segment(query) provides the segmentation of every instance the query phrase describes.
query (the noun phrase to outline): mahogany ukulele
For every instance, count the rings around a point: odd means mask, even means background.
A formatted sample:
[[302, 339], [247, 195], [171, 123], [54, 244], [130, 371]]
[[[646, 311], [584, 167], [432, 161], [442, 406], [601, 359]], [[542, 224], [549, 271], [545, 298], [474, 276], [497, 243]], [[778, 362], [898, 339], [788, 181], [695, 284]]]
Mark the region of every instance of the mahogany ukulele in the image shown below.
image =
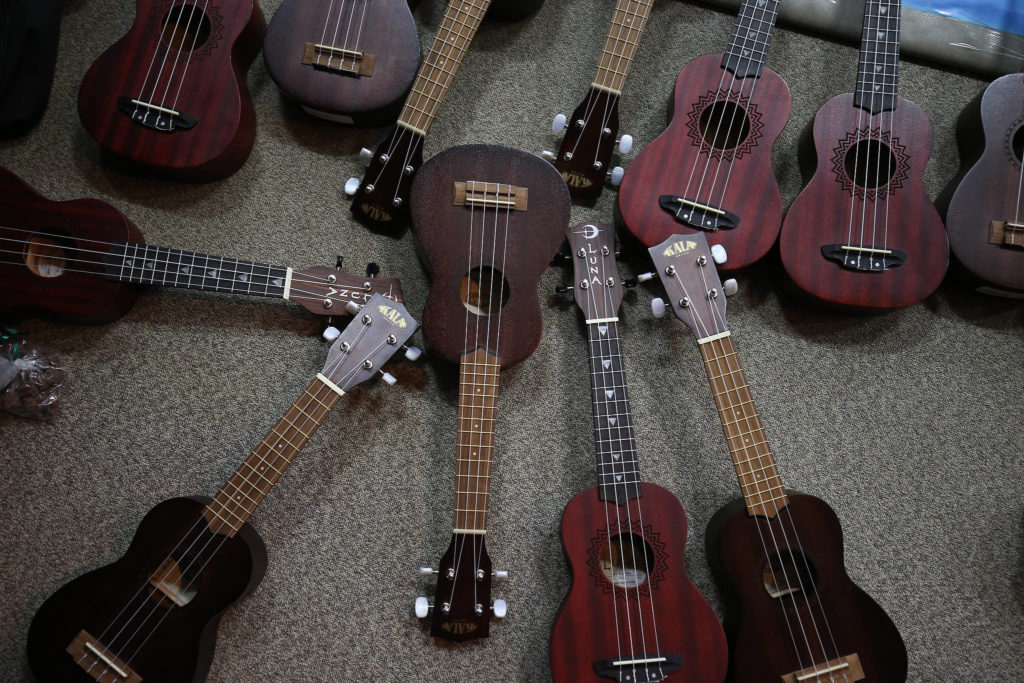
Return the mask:
[[39, 681], [118, 683], [204, 681], [213, 658], [217, 627], [224, 610], [255, 589], [263, 576], [267, 562], [266, 549], [248, 519], [340, 399], [352, 387], [372, 377], [414, 332], [418, 324], [399, 303], [374, 295], [329, 351], [326, 365], [211, 500], [206, 498], [172, 498], [157, 505], [144, 517], [126, 553], [114, 563], [89, 572], [63, 586], [42, 604], [29, 626], [27, 646], [29, 665]]
[[667, 489], [641, 480], [617, 317], [623, 285], [617, 271], [612, 226], [585, 223], [570, 228], [567, 235], [575, 274], [572, 291], [584, 316], [588, 335], [598, 486], [580, 492], [565, 508], [561, 523], [562, 540], [574, 580], [553, 627], [550, 658], [554, 681], [655, 681], [670, 680], [722, 683], [728, 667], [727, 643], [718, 618], [687, 575], [684, 556], [688, 522], [682, 505]]
[[270, 21], [264, 41], [264, 58], [268, 72], [287, 97], [298, 102], [307, 113], [336, 122], [364, 127], [388, 124], [394, 121], [416, 74], [419, 61], [419, 41], [416, 27], [407, 0], [286, 0], [277, 10]]
[[901, 0], [866, 0], [856, 92], [835, 96], [816, 113], [813, 128], [813, 152], [806, 150], [806, 168], [814, 168], [813, 176], [789, 209], [780, 234], [780, 252], [784, 268], [798, 289], [815, 301], [838, 307], [882, 309], [906, 306], [922, 300], [937, 288], [947, 269], [949, 254], [944, 225], [924, 189], [923, 175], [934, 137], [928, 116], [918, 105], [897, 96]]
[[347, 303], [363, 303], [376, 291], [395, 301], [402, 301], [401, 285], [397, 279], [358, 277], [335, 268], [316, 266], [301, 270], [146, 245], [139, 229], [111, 205], [93, 198], [59, 202], [47, 200], [11, 172], [0, 167], [0, 314], [7, 315], [26, 310], [42, 310], [58, 318], [77, 323], [102, 324], [118, 319], [130, 309], [142, 285], [158, 285], [292, 300], [314, 314], [324, 316], [344, 315]]
[[970, 168], [957, 186], [946, 212], [946, 228], [951, 249], [959, 262], [976, 278], [985, 282], [979, 291], [996, 294], [1024, 295], [1024, 152], [1024, 74], [1016, 73], [1001, 77], [988, 86], [980, 100], [966, 108], [959, 129], [962, 158], [969, 160]]
[[0, 7], [0, 138], [11, 138], [27, 132], [43, 115], [50, 94], [56, 63], [63, 0], [6, 0]]
[[676, 233], [705, 232], [711, 245], [722, 245], [729, 257], [721, 268], [732, 271], [752, 264], [769, 252], [778, 235], [782, 214], [781, 195], [772, 167], [771, 150], [791, 114], [791, 97], [786, 83], [765, 64], [780, 0], [743, 0], [726, 53], [700, 56], [682, 70], [675, 85], [672, 120], [668, 128], [639, 154], [625, 172], [617, 199], [621, 218], [630, 232], [649, 248]]
[[696, 335], [743, 497], [725, 506], [712, 518], [707, 531], [707, 553], [731, 603], [733, 620], [728, 623], [731, 658], [730, 680], [740, 683], [868, 682], [899, 683], [907, 679], [907, 655], [898, 630], [880, 606], [848, 577], [844, 566], [842, 532], [838, 518], [824, 501], [784, 487], [725, 318], [725, 298], [703, 234], [680, 234], [649, 250], [674, 312]]
[[259, 50], [266, 24], [256, 0], [209, 0], [201, 6], [178, 0], [136, 0], [136, 20], [127, 34], [104, 52], [88, 70], [79, 90], [78, 114], [87, 132], [113, 157], [164, 175], [183, 180], [199, 182], [227, 177], [239, 168], [248, 157], [255, 139], [255, 113], [244, 74]]
[[618, 115], [618, 102], [654, 0], [616, 0], [615, 8], [606, 33], [606, 38], [590, 89], [586, 97], [567, 120], [564, 114], [555, 115], [551, 129], [556, 133], [566, 131], [557, 156], [545, 150], [541, 156], [552, 161], [565, 179], [572, 198], [590, 202], [596, 200], [603, 188], [607, 176], [614, 186], [621, 182], [623, 169], [617, 166], [609, 170], [614, 147], [624, 156], [632, 149], [633, 139], [629, 134], [616, 139], [619, 124]]
[[[425, 341], [438, 358], [460, 365], [454, 507], [452, 539], [436, 570], [422, 568], [423, 575], [438, 573], [430, 632], [433, 637], [456, 641], [488, 636], [490, 613], [504, 618], [505, 601], [490, 602], [492, 567], [485, 545], [500, 370], [528, 357], [540, 342], [542, 321], [537, 295], [538, 281], [561, 242], [570, 212], [570, 198], [558, 173], [538, 156], [516, 149], [485, 145], [453, 146], [431, 158], [422, 168], [412, 187], [412, 225], [432, 279], [423, 315]], [[416, 616], [426, 617], [431, 609], [426, 597], [416, 599]]]

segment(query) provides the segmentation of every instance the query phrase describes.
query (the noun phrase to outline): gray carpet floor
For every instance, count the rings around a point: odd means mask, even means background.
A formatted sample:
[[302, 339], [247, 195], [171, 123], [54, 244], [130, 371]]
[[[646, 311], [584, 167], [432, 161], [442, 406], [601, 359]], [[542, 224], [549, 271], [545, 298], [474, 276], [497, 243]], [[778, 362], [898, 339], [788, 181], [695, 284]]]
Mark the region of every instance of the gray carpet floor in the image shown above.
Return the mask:
[[[411, 611], [415, 596], [432, 593], [415, 569], [436, 562], [449, 541], [455, 425], [454, 369], [429, 360], [394, 367], [399, 385], [368, 384], [346, 397], [253, 518], [271, 557], [259, 590], [225, 614], [210, 681], [302, 680], [533, 681], [550, 678], [547, 656], [551, 625], [571, 580], [557, 533], [562, 509], [575, 493], [595, 483], [585, 336], [575, 306], [550, 292], [569, 276], [552, 268], [543, 277], [544, 340], [531, 358], [503, 374], [488, 547], [495, 566], [513, 572], [493, 593], [509, 602], [509, 615], [486, 640], [452, 648], [433, 642]], [[1022, 566], [1022, 311], [1020, 304], [980, 297], [952, 280], [919, 306], [874, 316], [822, 312], [784, 295], [776, 268], [771, 263], [742, 274], [728, 316], [787, 485], [828, 500], [844, 524], [847, 571], [890, 614], [906, 640], [912, 681], [1011, 681], [1024, 676], [1024, 570]], [[0, 680], [26, 679], [25, 632], [34, 612], [47, 596], [74, 576], [118, 558], [147, 510], [166, 497], [213, 493], [322, 366], [326, 351], [316, 321], [289, 304], [187, 292], [150, 291], [119, 322], [99, 327], [76, 327], [27, 318], [17, 324], [61, 355], [69, 372], [58, 418], [49, 424], [0, 415], [3, 476], [0, 480]], [[352, 221], [341, 188], [348, 176], [361, 176], [358, 148], [375, 144], [382, 132], [345, 130], [308, 118], [285, 104], [259, 59], [247, 75], [259, 115], [256, 146], [247, 164], [228, 180], [197, 186], [134, 177], [105, 167], [74, 111], [77, 87], [90, 63], [132, 25], [131, 2], [71, 0], [66, 8], [55, 85], [46, 118], [27, 137], [0, 144], [0, 161], [52, 199], [98, 196], [137, 222], [151, 244], [299, 267], [333, 263], [339, 253], [353, 271], [369, 260], [402, 280], [409, 309], [418, 316], [429, 286], [411, 237], [378, 237]], [[539, 14], [520, 23], [482, 29], [425, 144], [428, 155], [461, 143], [498, 143], [537, 151], [554, 146], [550, 116], [571, 110], [585, 94], [612, 7], [612, 0], [549, 0]], [[721, 615], [723, 602], [707, 566], [702, 533], [712, 513], [739, 494], [695, 341], [679, 322], [649, 316], [653, 287], [627, 295], [620, 317], [644, 477], [675, 492], [688, 511], [691, 532], [686, 547], [690, 577]], [[724, 50], [734, 16], [696, 4], [658, 0], [621, 104], [622, 131], [635, 135], [638, 150], [666, 126], [666, 107], [677, 73], [694, 56]], [[857, 48], [782, 29], [776, 32], [769, 61], [793, 89], [793, 114], [773, 157], [787, 206], [801, 187], [796, 151], [800, 131], [827, 98], [853, 89]], [[954, 119], [987, 81], [905, 61], [900, 93], [925, 107], [936, 129], [935, 147], [925, 178], [933, 198], [958, 169]], [[444, 4], [423, 0], [415, 13], [424, 43], [432, 37]], [[574, 207], [573, 220], [610, 219], [615, 193], [607, 190], [595, 207]], [[269, 18], [280, 2], [263, 1]]]

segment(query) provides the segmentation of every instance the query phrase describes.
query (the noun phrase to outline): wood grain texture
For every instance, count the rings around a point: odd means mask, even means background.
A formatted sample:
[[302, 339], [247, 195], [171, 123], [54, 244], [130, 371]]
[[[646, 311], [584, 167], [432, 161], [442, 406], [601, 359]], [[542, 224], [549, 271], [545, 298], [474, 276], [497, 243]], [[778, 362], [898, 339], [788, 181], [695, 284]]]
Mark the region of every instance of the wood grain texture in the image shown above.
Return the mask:
[[[505, 368], [529, 356], [539, 343], [542, 332], [541, 312], [537, 295], [538, 280], [563, 240], [570, 213], [570, 199], [564, 182], [552, 166], [535, 155], [517, 149], [487, 145], [466, 145], [450, 148], [430, 158], [417, 173], [411, 189], [411, 211], [414, 230], [432, 280], [423, 315], [424, 336], [431, 351], [450, 363], [458, 363], [463, 353], [482, 345], [499, 358]], [[501, 311], [501, 335], [485, 335], [486, 316], [479, 316], [480, 326], [473, 325], [460, 296], [460, 282], [471, 268], [492, 266], [503, 272], [508, 288], [508, 299]], [[484, 244], [480, 241], [482, 209], [453, 205], [454, 183], [458, 181], [498, 182], [529, 189], [528, 211], [500, 211], [499, 230], [495, 231], [495, 209], [488, 209]], [[467, 319], [474, 334], [467, 340]], [[476, 227], [470, 239], [471, 217]]]
[[[938, 287], [948, 267], [949, 251], [943, 224], [924, 188], [923, 176], [933, 142], [932, 128], [927, 115], [917, 104], [898, 97], [896, 109], [873, 116], [853, 106], [852, 92], [834, 97], [821, 107], [813, 122], [813, 155], [805, 162], [817, 170], [788, 211], [780, 235], [781, 260], [789, 276], [802, 292], [829, 306], [880, 309], [908, 306], [927, 297]], [[876, 140], [880, 129], [887, 140], [892, 130], [893, 149], [898, 150], [894, 177], [878, 189], [867, 192], [852, 183], [842, 167], [842, 150], [857, 141], [858, 128]], [[822, 257], [823, 244], [884, 243], [888, 248], [904, 251], [908, 256], [906, 263], [883, 272], [851, 271]], [[863, 239], [860, 229], [863, 222], [865, 229]]]
[[[674, 234], [686, 234], [696, 232], [659, 206], [659, 195], [677, 195], [725, 209], [741, 217], [737, 228], [706, 232], [709, 243], [724, 245], [729, 258], [721, 268], [727, 272], [749, 265], [764, 256], [776, 241], [782, 216], [781, 194], [773, 172], [771, 155], [772, 147], [788, 121], [791, 105], [789, 86], [774, 72], [766, 68], [758, 78], [738, 79], [732, 89], [731, 102], [739, 94], [750, 119], [750, 131], [745, 140], [730, 151], [714, 150], [701, 139], [697, 122], [702, 112], [720, 97], [724, 100], [733, 78], [731, 73], [722, 68], [723, 54], [707, 54], [693, 60], [682, 70], [675, 85], [672, 120], [668, 128], [641, 151], [626, 169], [618, 195], [618, 211], [627, 229], [646, 246], [654, 246]], [[727, 129], [733, 118], [727, 115], [722, 125]]]
[[[766, 683], [819, 662], [856, 652], [871, 683], [902, 683], [907, 677], [907, 654], [898, 630], [880, 606], [848, 577], [844, 566], [842, 531], [836, 514], [820, 499], [789, 490], [789, 505], [773, 520], [749, 516], [741, 499], [723, 507], [710, 521], [706, 538], [709, 561], [721, 580], [731, 611], [727, 625], [731, 657], [730, 680], [740, 683]], [[805, 596], [772, 598], [764, 587], [764, 567], [769, 558], [766, 546], [776, 553], [772, 538], [786, 557], [791, 549], [806, 556], [816, 577], [813, 590], [808, 583]], [[831, 633], [824, 652], [812, 628], [812, 614], [819, 631]], [[790, 640], [790, 626], [798, 640]]]
[[[307, 107], [327, 114], [349, 116], [356, 127], [384, 125], [395, 120], [417, 72], [420, 50], [415, 23], [406, 0], [357, 0], [353, 3], [333, 3], [328, 0], [286, 0], [272, 16], [264, 42], [264, 60], [268, 71], [284, 95]], [[307, 42], [322, 43], [375, 55], [373, 75], [357, 77], [302, 64], [303, 48]]]
[[[215, 536], [197, 524], [208, 499], [176, 498], [159, 503], [144, 517], [126, 553], [114, 563], [93, 570], [69, 582], [47, 599], [36, 613], [29, 628], [27, 650], [29, 663], [37, 681], [95, 682], [64, 649], [83, 628], [116, 652], [145, 681], [175, 682], [204, 680], [214, 654], [216, 631], [222, 613], [237, 600], [255, 589], [266, 569], [266, 549], [256, 532], [246, 524], [234, 538]], [[140, 589], [184, 536], [201, 534], [197, 548], [209, 541], [219, 545], [195, 583], [196, 595], [186, 606], [170, 608], [147, 596], [156, 589]], [[118, 639], [114, 639], [138, 605], [143, 606]], [[141, 617], [153, 613], [140, 629]], [[132, 608], [121, 614], [122, 607], [131, 602]], [[127, 636], [138, 628], [138, 633], [126, 642]], [[140, 646], [141, 639], [152, 632], [151, 637]], [[212, 543], [203, 557], [209, 557]]]
[[[84, 127], [108, 154], [156, 173], [183, 180], [201, 182], [226, 177], [239, 168], [250, 154], [255, 139], [255, 114], [244, 73], [260, 49], [266, 23], [256, 0], [210, 0], [205, 10], [212, 26], [209, 39], [190, 53], [164, 49], [160, 34], [166, 14], [179, 3], [175, 0], [137, 0], [135, 23], [126, 35], [106, 51], [91, 65], [79, 89], [78, 112]], [[164, 102], [199, 120], [195, 127], [167, 133], [138, 125], [116, 108], [118, 97], [137, 98], [141, 95], [147, 101]]]
[[955, 190], [946, 212], [946, 226], [951, 250], [961, 264], [973, 275], [1001, 288], [1024, 291], [1024, 249], [997, 245], [989, 243], [989, 222], [1024, 220], [1024, 201], [1021, 188], [1021, 161], [1014, 144], [1024, 126], [1024, 76], [1018, 73], [1004, 76], [996, 80], [985, 90], [979, 104], [972, 104], [965, 112], [958, 130], [962, 153], [970, 167]]
[[[581, 492], [566, 506], [561, 523], [562, 540], [573, 579], [572, 586], [554, 624], [551, 641], [550, 660], [554, 681], [608, 681], [595, 672], [594, 661], [632, 656], [627, 642], [633, 641], [632, 655], [674, 654], [682, 656], [682, 667], [666, 677], [672, 680], [708, 683], [724, 681], [728, 659], [726, 640], [719, 619], [687, 576], [684, 555], [687, 533], [687, 519], [681, 504], [668, 490], [652, 484], [642, 483], [642, 496], [627, 501], [627, 509], [599, 499], [597, 486]], [[622, 518], [622, 533], [630, 530], [627, 514], [634, 533], [639, 534], [641, 518], [644, 537], [654, 550], [655, 565], [640, 590], [615, 588], [596, 564], [596, 554], [608, 538], [621, 532], [614, 520]], [[613, 520], [610, 534], [607, 519]]]
[[[564, 179], [573, 199], [592, 204], [600, 196], [605, 184], [619, 128], [618, 95], [592, 87], [585, 98], [576, 108], [568, 120], [562, 142], [554, 164]], [[577, 127], [576, 121], [583, 121], [583, 127]]]
[[0, 138], [12, 138], [27, 132], [42, 116], [48, 101], [55, 71], [63, 0], [7, 0], [0, 8]]

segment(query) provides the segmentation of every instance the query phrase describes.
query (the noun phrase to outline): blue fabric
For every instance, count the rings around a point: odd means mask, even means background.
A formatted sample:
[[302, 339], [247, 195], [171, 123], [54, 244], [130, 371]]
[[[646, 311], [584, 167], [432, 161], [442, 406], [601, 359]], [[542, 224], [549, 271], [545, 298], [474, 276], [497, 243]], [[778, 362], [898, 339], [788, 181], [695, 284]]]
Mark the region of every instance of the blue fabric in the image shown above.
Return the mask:
[[1020, 0], [904, 0], [903, 6], [936, 13], [991, 28], [1024, 36], [1024, 2]]

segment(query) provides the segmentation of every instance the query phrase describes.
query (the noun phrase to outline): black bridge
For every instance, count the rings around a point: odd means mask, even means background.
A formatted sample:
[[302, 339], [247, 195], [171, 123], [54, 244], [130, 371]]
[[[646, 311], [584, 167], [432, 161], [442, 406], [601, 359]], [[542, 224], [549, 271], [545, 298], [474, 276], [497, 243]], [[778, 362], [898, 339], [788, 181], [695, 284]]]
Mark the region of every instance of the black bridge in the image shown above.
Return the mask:
[[907, 256], [905, 252], [894, 249], [860, 245], [831, 244], [822, 246], [821, 250], [823, 255], [826, 259], [834, 262], [847, 269], [859, 272], [883, 272], [902, 265], [906, 262]]
[[647, 681], [661, 681], [667, 678], [669, 674], [681, 668], [682, 664], [682, 656], [674, 654], [640, 654], [594, 661], [594, 668], [599, 676], [626, 683], [643, 683]]
[[736, 228], [740, 221], [739, 216], [721, 208], [673, 195], [660, 195], [659, 200], [660, 206], [674, 216], [678, 222], [693, 228], [708, 231]]
[[172, 132], [177, 129], [192, 129], [197, 123], [197, 119], [185, 113], [129, 97], [120, 97], [117, 101], [118, 110], [136, 123], [145, 127], [162, 132]]

